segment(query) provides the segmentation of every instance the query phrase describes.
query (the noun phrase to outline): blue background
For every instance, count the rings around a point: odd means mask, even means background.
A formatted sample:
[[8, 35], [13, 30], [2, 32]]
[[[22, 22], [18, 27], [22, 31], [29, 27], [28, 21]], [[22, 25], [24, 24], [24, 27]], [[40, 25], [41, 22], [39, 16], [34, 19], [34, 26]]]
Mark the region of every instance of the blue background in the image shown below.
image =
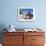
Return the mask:
[[[2, 28], [6, 27], [10, 24], [12, 24], [16, 27], [15, 28], [19, 29], [18, 28], [20, 29], [21, 27], [22, 29], [25, 28], [35, 28], [39, 27], [46, 28], [46, 7], [45, 3], [46, 5], [46, 0], [0, 0], [0, 32]], [[19, 22], [17, 19], [17, 8], [19, 7], [31, 7], [35, 8], [35, 21], [31, 22]]]

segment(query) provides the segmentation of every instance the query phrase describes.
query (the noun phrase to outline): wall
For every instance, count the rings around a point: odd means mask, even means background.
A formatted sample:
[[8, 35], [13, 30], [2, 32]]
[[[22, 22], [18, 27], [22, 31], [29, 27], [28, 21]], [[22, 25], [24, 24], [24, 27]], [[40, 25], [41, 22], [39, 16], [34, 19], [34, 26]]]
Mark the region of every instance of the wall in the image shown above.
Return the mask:
[[[17, 0], [0, 0], [1, 8], [0, 23], [0, 26], [2, 24], [6, 26], [10, 24], [12, 24], [17, 28], [27, 28], [31, 27], [29, 28], [34, 27], [39, 27], [39, 25], [42, 27], [46, 28], [46, 20], [45, 22], [46, 18], [46, 7], [45, 3], [46, 5], [46, 0], [19, 0], [21, 1]], [[36, 18], [34, 22], [18, 22], [17, 19], [17, 8], [20, 7], [34, 7], [35, 9], [35, 16]]]

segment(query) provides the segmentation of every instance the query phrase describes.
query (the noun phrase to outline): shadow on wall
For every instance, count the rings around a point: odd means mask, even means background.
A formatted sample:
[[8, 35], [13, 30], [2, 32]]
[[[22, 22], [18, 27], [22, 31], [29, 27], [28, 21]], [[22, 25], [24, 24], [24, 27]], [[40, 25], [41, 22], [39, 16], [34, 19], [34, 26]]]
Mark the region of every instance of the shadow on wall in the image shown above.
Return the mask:
[[2, 30], [6, 27], [5, 26], [4, 24], [0, 24], [0, 43], [2, 43], [2, 38], [3, 34], [2, 33], [6, 31]]

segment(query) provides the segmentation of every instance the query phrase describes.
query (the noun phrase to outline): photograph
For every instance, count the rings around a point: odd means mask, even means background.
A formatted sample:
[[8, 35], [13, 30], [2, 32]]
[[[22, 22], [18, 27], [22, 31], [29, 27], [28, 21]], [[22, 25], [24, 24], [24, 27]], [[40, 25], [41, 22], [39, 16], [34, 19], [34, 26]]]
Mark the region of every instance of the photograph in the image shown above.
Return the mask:
[[34, 21], [35, 19], [35, 9], [30, 7], [31, 8], [27, 7], [29, 8], [25, 7], [21, 7], [19, 8], [18, 9], [18, 21]]
[[46, 6], [45, 3], [46, 5], [46, 0], [0, 0], [0, 46], [46, 46]]

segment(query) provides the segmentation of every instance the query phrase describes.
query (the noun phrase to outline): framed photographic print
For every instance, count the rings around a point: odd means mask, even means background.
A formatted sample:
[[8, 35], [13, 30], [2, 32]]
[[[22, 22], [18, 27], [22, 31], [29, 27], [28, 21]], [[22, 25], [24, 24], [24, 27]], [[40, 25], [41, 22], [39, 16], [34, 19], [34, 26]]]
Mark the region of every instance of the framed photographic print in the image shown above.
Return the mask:
[[18, 21], [34, 21], [35, 19], [35, 9], [30, 7], [19, 7], [18, 10]]

